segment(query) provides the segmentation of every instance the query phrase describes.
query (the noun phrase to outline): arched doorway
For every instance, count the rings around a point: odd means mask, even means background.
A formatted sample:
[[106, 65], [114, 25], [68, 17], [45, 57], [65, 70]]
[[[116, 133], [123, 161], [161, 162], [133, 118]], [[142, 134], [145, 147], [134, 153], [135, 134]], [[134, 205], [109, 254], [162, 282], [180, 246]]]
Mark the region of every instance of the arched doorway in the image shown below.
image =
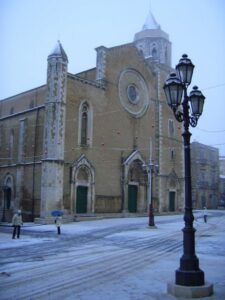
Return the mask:
[[180, 201], [178, 199], [178, 194], [180, 190], [180, 184], [179, 179], [177, 175], [174, 170], [173, 170], [168, 177], [167, 185], [168, 191], [168, 199], [167, 210], [171, 212], [177, 211], [181, 209], [182, 209], [182, 205]]
[[87, 213], [88, 209], [88, 195], [89, 183], [88, 185], [89, 177], [89, 171], [87, 167], [85, 166], [81, 166], [77, 171], [77, 184], [78, 184], [76, 188], [76, 203], [75, 208], [76, 206], [76, 210], [75, 212], [79, 214], [80, 213]]
[[95, 203], [95, 187], [94, 182], [95, 174], [93, 166], [83, 154], [72, 166], [72, 172], [71, 195], [71, 210], [72, 214], [94, 213]]
[[145, 163], [138, 150], [136, 150], [125, 160], [124, 165], [124, 187], [123, 185], [124, 191], [124, 204], [123, 211], [132, 213], [141, 212], [146, 212], [147, 208], [147, 174], [143, 170], [143, 164]]

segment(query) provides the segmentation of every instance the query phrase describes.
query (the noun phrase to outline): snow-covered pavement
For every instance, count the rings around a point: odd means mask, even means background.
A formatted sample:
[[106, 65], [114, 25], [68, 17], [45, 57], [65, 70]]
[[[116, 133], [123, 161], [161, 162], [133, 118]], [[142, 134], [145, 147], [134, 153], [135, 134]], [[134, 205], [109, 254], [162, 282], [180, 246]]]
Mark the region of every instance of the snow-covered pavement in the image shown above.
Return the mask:
[[[133, 218], [107, 219], [66, 224], [62, 225], [62, 235], [57, 237], [55, 225], [42, 225], [26, 224], [22, 229], [21, 239], [11, 240], [11, 228], [0, 227], [0, 259], [1, 263], [0, 270], [0, 299], [50, 299], [111, 300], [168, 299], [177, 299], [166, 292], [167, 282], [175, 280], [175, 271], [179, 266], [179, 260], [182, 254], [182, 239], [183, 215], [174, 216], [156, 216], [155, 221], [158, 229], [148, 229], [147, 224], [147, 218]], [[210, 211], [208, 223], [204, 223], [202, 217], [195, 222], [196, 231], [196, 253], [200, 262], [200, 267], [205, 273], [206, 280], [214, 284], [214, 295], [203, 299], [220, 300], [225, 299], [225, 211]], [[201, 213], [195, 212], [196, 217], [200, 217]]]

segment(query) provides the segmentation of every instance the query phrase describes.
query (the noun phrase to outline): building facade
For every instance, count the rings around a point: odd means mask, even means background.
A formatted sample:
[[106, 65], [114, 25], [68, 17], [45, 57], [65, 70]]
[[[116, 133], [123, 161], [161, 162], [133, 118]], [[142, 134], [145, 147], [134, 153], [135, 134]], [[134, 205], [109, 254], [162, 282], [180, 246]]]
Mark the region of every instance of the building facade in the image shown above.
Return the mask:
[[196, 142], [191, 143], [191, 155], [192, 163], [191, 167], [192, 173], [192, 193], [193, 207], [200, 209], [204, 207], [214, 209], [218, 207], [219, 189], [219, 173], [220, 175], [219, 166], [219, 149]]
[[225, 156], [221, 156], [219, 160], [220, 168], [220, 174], [219, 191], [219, 201], [218, 206], [224, 208], [225, 208]]
[[163, 89], [164, 82], [171, 70], [171, 44], [168, 36], [157, 23], [150, 12], [142, 29], [135, 36], [132, 43], [109, 48], [103, 46], [96, 48], [97, 56], [95, 68], [76, 74], [68, 73], [68, 59], [60, 41], [48, 57], [47, 68], [47, 84], [40, 87], [0, 101], [0, 145], [1, 149], [0, 166], [0, 218], [7, 221], [16, 209], [22, 208], [24, 220], [33, 220], [37, 218], [44, 220], [49, 219], [52, 210], [61, 209], [68, 219], [80, 214], [115, 213], [146, 213], [148, 205], [148, 175], [142, 166], [150, 160], [159, 166], [159, 174], [154, 174], [153, 187], [153, 203], [156, 211], [177, 211], [183, 207], [183, 155], [181, 135], [182, 128], [175, 120], [171, 111], [166, 102]]

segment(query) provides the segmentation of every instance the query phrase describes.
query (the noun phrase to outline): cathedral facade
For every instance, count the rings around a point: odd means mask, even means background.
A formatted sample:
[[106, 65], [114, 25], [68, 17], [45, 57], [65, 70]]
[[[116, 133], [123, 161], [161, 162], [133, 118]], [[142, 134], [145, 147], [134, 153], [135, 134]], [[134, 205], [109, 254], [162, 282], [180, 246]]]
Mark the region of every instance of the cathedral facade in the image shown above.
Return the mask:
[[[53, 210], [63, 210], [65, 218], [73, 220], [75, 216], [111, 213], [147, 213], [149, 201], [153, 201], [154, 210], [160, 212], [177, 211], [183, 208], [183, 154], [181, 134], [183, 130], [175, 120], [171, 111], [166, 102], [163, 89], [164, 82], [171, 71], [171, 44], [168, 36], [160, 27], [150, 12], [142, 29], [136, 34], [132, 43], [109, 48], [103, 46], [96, 48], [97, 57], [95, 68], [76, 74], [68, 73], [68, 59], [60, 41], [48, 57], [47, 66], [47, 84], [40, 87], [0, 101], [0, 218], [4, 221], [9, 221], [14, 211], [21, 208], [25, 220], [48, 220]], [[152, 174], [143, 167], [155, 164], [158, 170]], [[149, 198], [150, 181], [152, 185], [152, 198]], [[151, 175], [153, 180], [148, 180]]]

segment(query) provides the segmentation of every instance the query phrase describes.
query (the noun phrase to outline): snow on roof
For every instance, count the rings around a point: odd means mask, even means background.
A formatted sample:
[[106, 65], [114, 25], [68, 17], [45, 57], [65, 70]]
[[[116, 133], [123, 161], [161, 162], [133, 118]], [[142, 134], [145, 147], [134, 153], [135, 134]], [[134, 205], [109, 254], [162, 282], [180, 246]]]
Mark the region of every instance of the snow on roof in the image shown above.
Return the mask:
[[64, 60], [68, 61], [67, 55], [66, 54], [59, 40], [58, 40], [56, 45], [55, 46], [53, 50], [49, 55], [49, 57], [52, 56], [61, 56]]
[[148, 15], [144, 24], [142, 30], [151, 29], [160, 29], [160, 26], [156, 21], [152, 13], [151, 12], [150, 10], [148, 14]]

